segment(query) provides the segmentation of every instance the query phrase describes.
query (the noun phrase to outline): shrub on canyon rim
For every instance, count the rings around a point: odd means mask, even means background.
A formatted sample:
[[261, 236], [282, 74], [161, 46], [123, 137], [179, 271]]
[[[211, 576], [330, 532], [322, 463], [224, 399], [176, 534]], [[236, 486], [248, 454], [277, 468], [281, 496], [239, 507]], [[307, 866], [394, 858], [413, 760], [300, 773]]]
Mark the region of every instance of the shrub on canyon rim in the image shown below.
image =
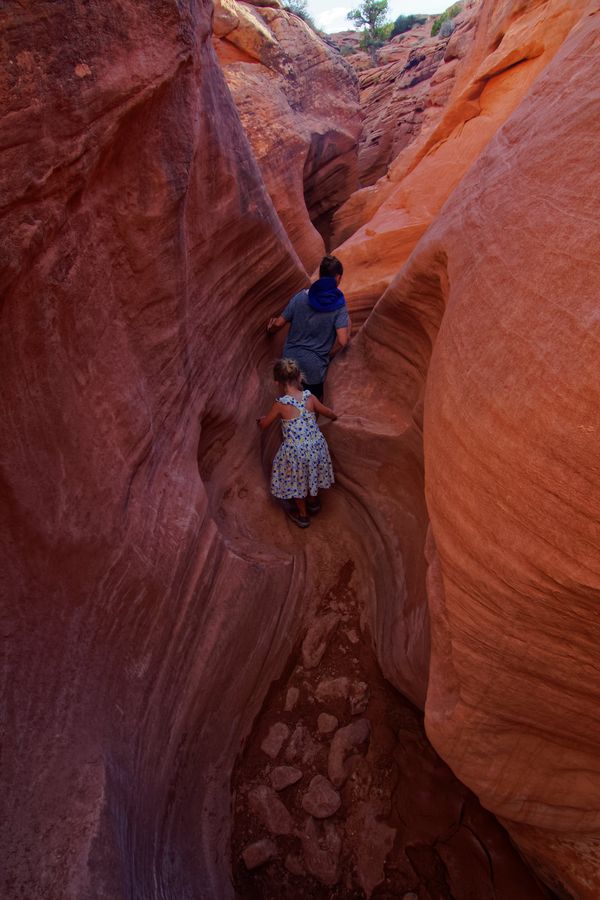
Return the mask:
[[425, 15], [416, 15], [413, 14], [409, 15], [399, 15], [393, 24], [391, 32], [391, 37], [407, 32], [417, 25], [425, 23], [428, 17]]
[[438, 34], [445, 22], [448, 22], [461, 12], [463, 6], [463, 2], [457, 2], [449, 7], [436, 18], [432, 26], [431, 35], [434, 36]]
[[285, 0], [283, 5], [285, 10], [298, 16], [310, 26], [315, 32], [319, 32], [315, 22], [308, 10], [307, 0]]

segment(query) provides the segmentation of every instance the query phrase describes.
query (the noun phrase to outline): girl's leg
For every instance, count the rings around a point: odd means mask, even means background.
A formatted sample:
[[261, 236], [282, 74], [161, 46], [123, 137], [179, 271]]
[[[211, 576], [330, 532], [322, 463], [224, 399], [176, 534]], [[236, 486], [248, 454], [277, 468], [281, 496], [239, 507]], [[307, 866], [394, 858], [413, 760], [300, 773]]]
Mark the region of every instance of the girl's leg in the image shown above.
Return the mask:
[[320, 502], [319, 498], [318, 493], [314, 496], [309, 496], [307, 504], [309, 512], [318, 512], [320, 509]]
[[304, 498], [295, 498], [295, 502], [300, 516], [305, 517], [307, 516], [307, 512], [306, 499]]

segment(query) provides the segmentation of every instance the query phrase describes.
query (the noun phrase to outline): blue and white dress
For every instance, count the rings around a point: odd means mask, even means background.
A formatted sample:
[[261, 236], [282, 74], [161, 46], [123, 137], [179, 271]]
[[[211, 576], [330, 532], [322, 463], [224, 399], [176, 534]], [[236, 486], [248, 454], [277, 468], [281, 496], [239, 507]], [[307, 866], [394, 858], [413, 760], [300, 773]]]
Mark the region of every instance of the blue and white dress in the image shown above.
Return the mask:
[[315, 414], [306, 409], [305, 403], [312, 393], [305, 389], [300, 401], [288, 395], [277, 398], [277, 402], [287, 405], [293, 405], [300, 411], [300, 415], [290, 420], [282, 419], [283, 441], [273, 461], [271, 481], [271, 491], [274, 496], [280, 499], [305, 498], [308, 494], [315, 497], [320, 489], [329, 487], [334, 483], [334, 479], [330, 455], [326, 441], [317, 424]]

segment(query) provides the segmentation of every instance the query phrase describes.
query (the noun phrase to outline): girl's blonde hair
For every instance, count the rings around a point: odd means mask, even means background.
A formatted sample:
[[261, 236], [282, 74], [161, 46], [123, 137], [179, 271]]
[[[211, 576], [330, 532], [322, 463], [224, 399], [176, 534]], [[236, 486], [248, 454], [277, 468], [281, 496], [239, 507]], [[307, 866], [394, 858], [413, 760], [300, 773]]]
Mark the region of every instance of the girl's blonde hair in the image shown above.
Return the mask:
[[286, 384], [299, 383], [302, 377], [302, 373], [297, 363], [293, 359], [285, 358], [277, 361], [274, 366], [273, 373], [274, 380], [280, 384]]

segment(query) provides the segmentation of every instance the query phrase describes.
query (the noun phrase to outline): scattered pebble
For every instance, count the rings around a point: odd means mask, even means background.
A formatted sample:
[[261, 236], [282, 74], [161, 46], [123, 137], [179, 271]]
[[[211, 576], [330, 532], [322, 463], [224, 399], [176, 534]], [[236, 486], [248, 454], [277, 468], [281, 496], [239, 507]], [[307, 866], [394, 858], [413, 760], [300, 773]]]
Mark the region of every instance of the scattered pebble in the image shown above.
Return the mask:
[[289, 812], [272, 788], [261, 785], [249, 792], [248, 798], [250, 807], [270, 833], [277, 835], [291, 834], [293, 827], [293, 821]]
[[352, 715], [356, 715], [364, 713], [366, 710], [368, 705], [370, 694], [368, 685], [364, 682], [354, 682], [351, 686], [349, 694], [350, 704], [350, 710]]
[[317, 723], [317, 728], [320, 734], [329, 734], [336, 730], [338, 726], [338, 718], [327, 713], [322, 713], [318, 716]]
[[387, 858], [394, 845], [396, 830], [378, 819], [383, 810], [380, 805], [370, 802], [359, 802], [352, 810], [346, 824], [346, 830], [355, 860], [358, 879], [367, 897], [370, 897], [374, 890], [385, 879], [385, 866]]
[[334, 814], [341, 807], [341, 799], [339, 794], [334, 788], [327, 778], [317, 773], [311, 780], [308, 790], [302, 800], [302, 807], [306, 812], [315, 817], [321, 819], [326, 818]]
[[285, 752], [284, 757], [287, 763], [292, 763], [300, 760], [306, 764], [310, 764], [315, 759], [319, 752], [319, 746], [313, 739], [307, 727], [301, 723], [298, 723], [295, 728]]
[[350, 681], [348, 677], [343, 676], [331, 679], [325, 679], [319, 682], [315, 692], [316, 699], [320, 702], [325, 702], [329, 700], [346, 699], [349, 693]]
[[286, 766], [281, 766], [271, 770], [270, 777], [271, 785], [276, 791], [280, 791], [293, 784], [298, 782], [302, 777], [302, 771], [294, 767]]
[[292, 686], [287, 690], [284, 708], [284, 711], [289, 712], [293, 710], [297, 704], [299, 698], [300, 692], [297, 687]]
[[263, 839], [247, 846], [241, 854], [247, 869], [252, 870], [262, 865], [277, 856], [277, 849], [274, 843], [268, 839]]
[[324, 885], [332, 887], [339, 881], [341, 873], [340, 866], [340, 858], [342, 843], [341, 839], [334, 824], [327, 822], [317, 825], [315, 819], [309, 816], [306, 820], [303, 830], [299, 834], [302, 844], [305, 864], [308, 872], [318, 879]]
[[275, 759], [279, 754], [284, 743], [287, 739], [290, 733], [289, 727], [284, 722], [278, 722], [271, 726], [267, 735], [261, 744], [261, 748], [270, 758]]
[[337, 627], [340, 621], [339, 616], [335, 613], [331, 612], [316, 619], [310, 627], [304, 639], [302, 646], [302, 656], [303, 664], [305, 669], [313, 669], [320, 663], [326, 651], [331, 636]]
[[368, 719], [359, 719], [349, 725], [339, 729], [335, 734], [331, 743], [328, 762], [328, 772], [329, 778], [335, 787], [341, 787], [350, 775], [352, 767], [352, 757], [356, 755], [355, 751], [369, 742], [371, 730]]

